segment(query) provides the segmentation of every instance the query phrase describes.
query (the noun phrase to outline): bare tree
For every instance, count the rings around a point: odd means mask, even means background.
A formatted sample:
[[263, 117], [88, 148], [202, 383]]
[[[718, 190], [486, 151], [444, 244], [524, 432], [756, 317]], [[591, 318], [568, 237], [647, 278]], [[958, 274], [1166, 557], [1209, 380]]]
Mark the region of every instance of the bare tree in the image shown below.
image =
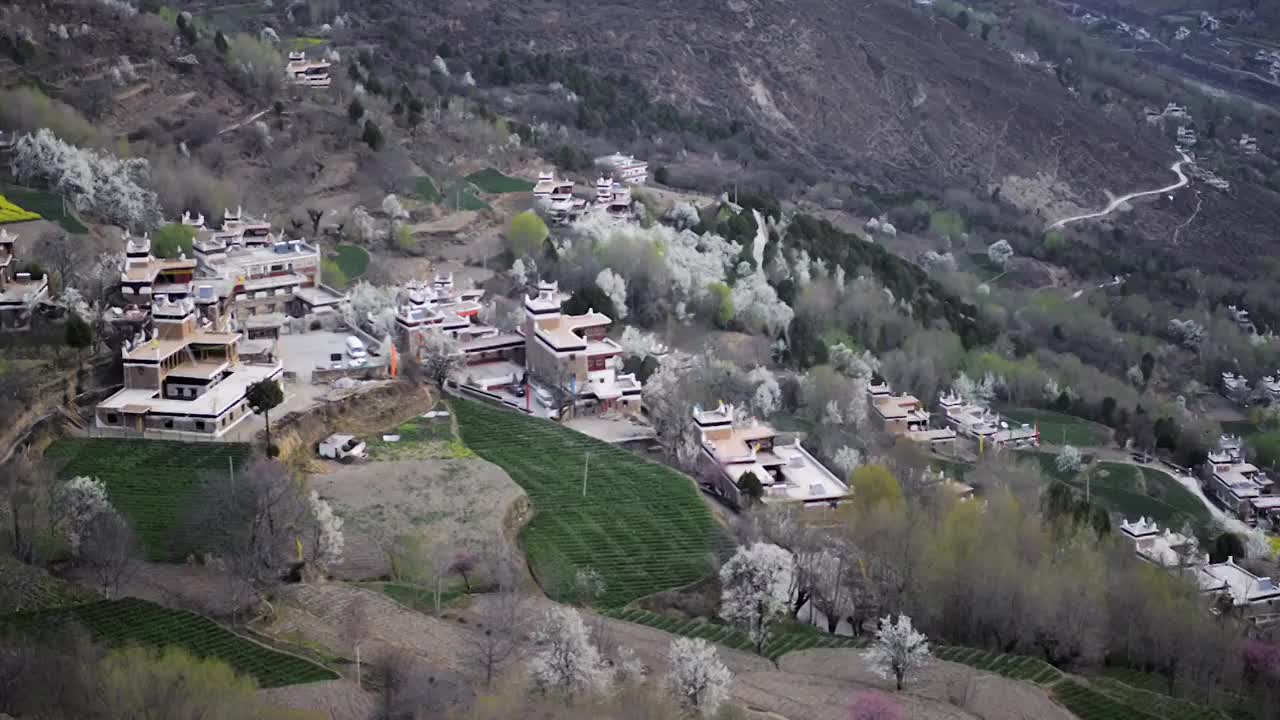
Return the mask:
[[8, 523], [7, 534], [11, 551], [22, 563], [34, 564], [42, 561], [42, 540], [47, 540], [49, 530], [57, 524], [56, 512], [58, 504], [53, 501], [56, 481], [56, 472], [45, 463], [34, 462], [25, 455], [15, 455], [0, 471], [0, 485], [5, 486], [4, 500], [8, 508], [3, 518]]
[[222, 560], [230, 574], [238, 607], [245, 585], [264, 591], [281, 582], [290, 572], [300, 572], [308, 560], [308, 550], [303, 541], [314, 537], [314, 514], [301, 485], [288, 468], [280, 462], [259, 457], [241, 471], [216, 476], [205, 483], [203, 494], [193, 505], [196, 509], [194, 519], [183, 529], [194, 534], [186, 539], [191, 550], [211, 552]]
[[519, 629], [523, 624], [525, 614], [524, 599], [517, 588], [503, 585], [496, 591], [479, 598], [475, 631], [469, 634], [462, 650], [464, 662], [487, 689], [519, 647], [520, 641]]
[[[83, 264], [86, 258], [84, 243], [73, 239], [65, 232], [49, 232], [41, 235], [32, 247], [34, 257], [48, 270], [57, 276], [59, 292], [65, 290], [77, 267]], [[91, 303], [99, 298], [87, 297], [86, 300]]]
[[138, 549], [137, 539], [128, 521], [119, 512], [102, 512], [94, 517], [81, 544], [80, 560], [91, 571], [98, 590], [108, 597], [115, 597], [119, 592], [120, 588], [137, 570], [136, 558]]
[[351, 646], [355, 655], [357, 682], [359, 687], [363, 690], [363, 677], [362, 668], [361, 645], [367, 637], [369, 628], [369, 617], [367, 609], [367, 600], [363, 597], [358, 597], [351, 604], [342, 626], [342, 631], [344, 638]]

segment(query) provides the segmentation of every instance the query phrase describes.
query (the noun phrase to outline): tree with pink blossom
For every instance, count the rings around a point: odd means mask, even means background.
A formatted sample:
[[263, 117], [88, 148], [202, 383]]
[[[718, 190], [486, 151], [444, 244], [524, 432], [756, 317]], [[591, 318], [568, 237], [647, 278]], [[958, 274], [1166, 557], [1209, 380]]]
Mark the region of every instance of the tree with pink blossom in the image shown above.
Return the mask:
[[907, 720], [907, 714], [895, 700], [883, 692], [871, 690], [858, 693], [854, 696], [849, 709], [848, 720]]

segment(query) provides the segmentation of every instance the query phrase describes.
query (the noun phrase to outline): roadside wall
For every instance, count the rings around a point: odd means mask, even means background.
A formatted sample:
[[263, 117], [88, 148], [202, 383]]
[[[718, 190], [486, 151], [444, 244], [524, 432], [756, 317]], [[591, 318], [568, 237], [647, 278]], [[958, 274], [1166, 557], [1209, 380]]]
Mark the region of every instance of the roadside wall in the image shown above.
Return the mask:
[[280, 450], [280, 457], [287, 461], [305, 462], [315, 458], [316, 445], [333, 432], [343, 432], [359, 436], [384, 431], [425, 412], [435, 405], [436, 398], [428, 388], [415, 386], [401, 382], [391, 382], [378, 385], [335, 400], [325, 401], [304, 411], [290, 413], [273, 423], [273, 441]]

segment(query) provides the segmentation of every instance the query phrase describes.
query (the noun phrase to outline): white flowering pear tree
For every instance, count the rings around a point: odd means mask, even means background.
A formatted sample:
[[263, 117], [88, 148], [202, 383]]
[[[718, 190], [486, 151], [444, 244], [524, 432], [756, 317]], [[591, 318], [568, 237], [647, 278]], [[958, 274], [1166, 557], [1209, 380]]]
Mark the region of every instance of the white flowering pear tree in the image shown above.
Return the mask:
[[626, 282], [624, 276], [614, 273], [610, 268], [605, 268], [596, 276], [596, 284], [610, 299], [618, 316], [614, 319], [625, 319], [628, 313], [626, 304], [627, 294]]
[[529, 661], [530, 675], [535, 687], [544, 693], [556, 693], [570, 699], [581, 694], [605, 691], [611, 680], [611, 674], [590, 636], [590, 632], [577, 611], [567, 607], [554, 607], [548, 610], [532, 634], [532, 638], [539, 649]]
[[1055, 458], [1055, 464], [1058, 471], [1065, 474], [1074, 475], [1078, 473], [1084, 464], [1083, 456], [1079, 449], [1071, 445], [1064, 445]]
[[719, 658], [715, 646], [703, 639], [677, 638], [671, 643], [668, 654], [669, 670], [664, 679], [664, 687], [678, 706], [688, 714], [706, 718], [713, 717], [728, 697], [733, 677], [731, 672]]
[[780, 407], [782, 394], [777, 378], [771, 371], [762, 366], [758, 366], [747, 374], [747, 380], [755, 388], [752, 398], [752, 409], [755, 415], [762, 418], [768, 418], [777, 412]]
[[924, 664], [931, 656], [926, 636], [915, 629], [909, 616], [901, 613], [895, 622], [888, 616], [881, 618], [871, 647], [864, 653], [864, 657], [873, 671], [883, 678], [895, 680], [897, 689], [901, 692], [905, 678]]
[[327, 568], [342, 560], [345, 543], [345, 538], [342, 531], [344, 520], [333, 512], [332, 506], [313, 489], [308, 496], [308, 504], [315, 521], [314, 532], [314, 562], [318, 567]]
[[1007, 240], [1001, 239], [989, 246], [987, 252], [990, 262], [997, 267], [1004, 269], [1014, 252], [1010, 244]]
[[66, 482], [59, 490], [57, 503], [61, 515], [65, 520], [64, 529], [73, 554], [80, 555], [81, 544], [94, 520], [100, 515], [116, 512], [110, 503], [104, 484], [100, 480], [84, 476], [77, 476]]
[[428, 332], [425, 337], [419, 349], [423, 373], [438, 386], [442, 387], [453, 372], [461, 367], [463, 363], [463, 355], [461, 347], [456, 339], [441, 332]]
[[762, 654], [769, 638], [772, 625], [789, 614], [795, 567], [794, 556], [789, 552], [775, 544], [758, 542], [748, 546], [740, 546], [732, 557], [721, 567], [720, 576], [722, 590], [720, 617], [745, 631], [755, 645], [757, 652]]

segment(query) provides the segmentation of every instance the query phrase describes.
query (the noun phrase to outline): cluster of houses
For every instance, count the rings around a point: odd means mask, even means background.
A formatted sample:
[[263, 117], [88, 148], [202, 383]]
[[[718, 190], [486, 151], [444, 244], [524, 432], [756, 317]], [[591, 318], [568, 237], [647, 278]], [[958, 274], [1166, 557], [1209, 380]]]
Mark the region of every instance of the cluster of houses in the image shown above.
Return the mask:
[[123, 388], [98, 405], [94, 419], [98, 430], [148, 434], [187, 433], [221, 438], [250, 412], [244, 395], [252, 383], [281, 376], [282, 366], [275, 354], [275, 343], [288, 317], [338, 316], [346, 295], [320, 283], [321, 252], [316, 245], [274, 234], [268, 222], [250, 219], [239, 209], [225, 212], [220, 228], [207, 228], [203, 217], [184, 214], [181, 223], [194, 229], [193, 257], [156, 258], [149, 235], [125, 238], [125, 263], [120, 276], [120, 296], [124, 304], [112, 310], [111, 318], [133, 333], [122, 349], [124, 371]]
[[1276, 494], [1276, 484], [1264, 472], [1244, 459], [1241, 439], [1235, 436], [1225, 435], [1220, 439], [1218, 448], [1210, 453], [1203, 467], [1201, 480], [1207, 494], [1211, 495], [1225, 508], [1247, 523], [1253, 525], [1262, 524], [1273, 529], [1280, 527], [1280, 495]]
[[329, 87], [332, 81], [330, 73], [331, 63], [326, 60], [309, 60], [305, 52], [295, 51], [289, 53], [285, 71], [287, 80], [292, 84], [303, 87]]
[[1133, 543], [1135, 552], [1140, 559], [1153, 565], [1173, 571], [1185, 573], [1194, 578], [1202, 593], [1214, 599], [1214, 612], [1233, 611], [1245, 617], [1263, 621], [1276, 614], [1276, 606], [1280, 601], [1280, 590], [1270, 577], [1259, 577], [1237, 563], [1232, 556], [1219, 563], [1211, 563], [1207, 554], [1202, 552], [1195, 537], [1161, 528], [1154, 520], [1142, 517], [1136, 520], [1123, 522], [1120, 528], [1121, 535]]
[[595, 166], [600, 173], [595, 183], [595, 194], [591, 197], [576, 196], [574, 192], [576, 183], [572, 180], [556, 177], [554, 171], [541, 172], [533, 190], [534, 200], [545, 207], [548, 217], [557, 224], [564, 224], [581, 219], [589, 212], [595, 212], [619, 221], [631, 218], [631, 198], [630, 186], [644, 184], [648, 177], [648, 163], [632, 156], [617, 153], [595, 159]]
[[0, 227], [0, 331], [24, 329], [30, 326], [30, 321], [36, 305], [48, 295], [48, 277], [45, 273], [17, 272], [15, 248], [17, 237]]
[[514, 331], [506, 332], [482, 323], [484, 290], [456, 288], [452, 275], [437, 276], [431, 284], [412, 284], [396, 311], [396, 330], [400, 346], [413, 356], [422, 356], [433, 333], [454, 338], [464, 359], [449, 381], [463, 391], [531, 412], [536, 401], [547, 415], [556, 416], [561, 407], [572, 407], [574, 414], [635, 414], [640, 411], [642, 386], [634, 374], [622, 372], [622, 346], [606, 336], [613, 319], [593, 310], [580, 314], [564, 313], [563, 306], [568, 299], [555, 282], [539, 282], [536, 294], [523, 299], [523, 320]]
[[976, 444], [979, 452], [1009, 448], [1037, 447], [1040, 440], [1038, 428], [1020, 423], [1012, 425], [983, 405], [967, 403], [957, 393], [945, 392], [940, 395], [938, 403], [943, 423], [941, 427], [931, 427], [931, 414], [919, 399], [910, 394], [895, 394], [885, 381], [875, 381], [868, 386], [869, 403], [882, 427], [892, 434], [932, 447], [954, 442], [958, 438], [965, 438]]

